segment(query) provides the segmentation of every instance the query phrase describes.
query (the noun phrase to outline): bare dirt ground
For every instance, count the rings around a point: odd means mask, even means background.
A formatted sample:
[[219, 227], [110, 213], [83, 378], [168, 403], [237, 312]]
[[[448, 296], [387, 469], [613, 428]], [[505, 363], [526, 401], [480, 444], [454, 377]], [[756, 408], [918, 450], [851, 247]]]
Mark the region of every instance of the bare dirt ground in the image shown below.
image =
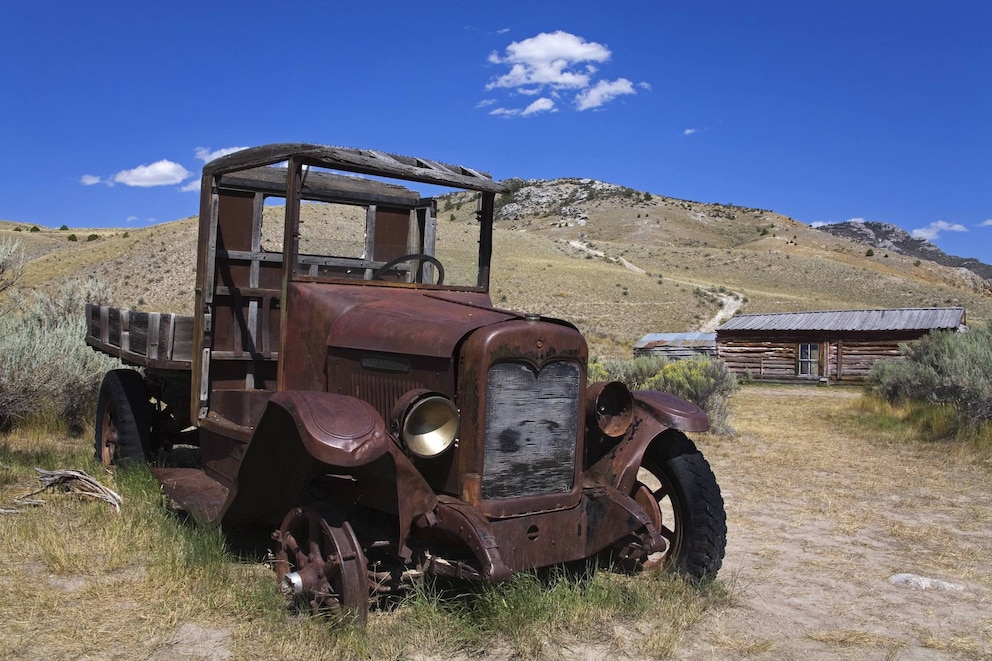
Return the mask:
[[688, 659], [733, 658], [926, 659], [989, 658], [992, 654], [992, 499], [989, 486], [992, 468], [953, 451], [950, 446], [889, 439], [854, 422], [844, 413], [857, 405], [858, 391], [829, 387], [747, 388], [734, 399], [736, 436], [700, 442], [722, 486], [728, 514], [728, 550], [721, 577], [737, 584], [738, 604], [712, 615], [684, 637], [675, 656]]

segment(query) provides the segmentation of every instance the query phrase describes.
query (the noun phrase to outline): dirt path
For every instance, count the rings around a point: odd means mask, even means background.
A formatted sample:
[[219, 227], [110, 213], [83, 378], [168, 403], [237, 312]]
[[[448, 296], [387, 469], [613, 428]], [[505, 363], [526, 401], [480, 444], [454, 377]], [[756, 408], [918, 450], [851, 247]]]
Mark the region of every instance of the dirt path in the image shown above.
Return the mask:
[[[715, 294], [722, 303], [714, 316], [700, 325], [699, 332], [714, 332], [721, 323], [734, 315], [739, 309], [743, 303], [743, 298], [740, 294], [732, 292]], [[605, 252], [590, 247], [586, 244], [577, 240], [570, 240], [569, 245], [578, 250], [597, 257], [606, 257]], [[646, 271], [624, 258], [619, 256], [618, 261], [625, 268], [636, 273], [645, 275]], [[696, 287], [705, 289], [708, 285], [676, 279], [671, 280], [692, 287]]]
[[725, 321], [734, 316], [743, 304], [743, 296], [733, 293], [718, 293], [717, 295], [722, 302], [719, 310], [713, 317], [702, 324], [699, 329], [700, 332], [715, 332], [718, 327]]
[[989, 658], [992, 654], [992, 499], [989, 487], [990, 469], [947, 457], [948, 448], [886, 441], [860, 429], [837, 429], [837, 422], [861, 394], [840, 388], [748, 388], [735, 401], [737, 437], [701, 444], [723, 488], [729, 519], [728, 549], [722, 577], [735, 581], [740, 591], [740, 605], [715, 614], [685, 638], [676, 655], [681, 658], [854, 659], [878, 658], [921, 659]]

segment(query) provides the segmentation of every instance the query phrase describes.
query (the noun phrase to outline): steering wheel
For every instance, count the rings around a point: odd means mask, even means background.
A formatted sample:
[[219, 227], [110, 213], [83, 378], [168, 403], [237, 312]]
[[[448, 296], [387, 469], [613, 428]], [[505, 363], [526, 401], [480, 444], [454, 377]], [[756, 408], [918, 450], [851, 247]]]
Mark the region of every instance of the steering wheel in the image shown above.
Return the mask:
[[437, 285], [442, 285], [444, 280], [444, 267], [438, 259], [430, 255], [419, 253], [414, 253], [397, 257], [389, 261], [374, 271], [370, 280], [377, 280], [381, 279], [382, 274], [400, 263], [408, 261], [428, 261], [437, 267], [438, 273]]

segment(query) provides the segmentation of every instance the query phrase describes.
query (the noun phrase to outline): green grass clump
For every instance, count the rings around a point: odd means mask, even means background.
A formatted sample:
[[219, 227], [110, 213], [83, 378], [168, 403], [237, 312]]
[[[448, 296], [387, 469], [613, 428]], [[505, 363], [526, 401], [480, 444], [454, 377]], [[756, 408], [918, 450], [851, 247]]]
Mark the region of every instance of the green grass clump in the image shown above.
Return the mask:
[[[522, 659], [567, 655], [570, 646], [593, 646], [603, 649], [623, 649], [638, 656], [665, 656], [708, 609], [733, 602], [732, 590], [723, 582], [692, 584], [669, 572], [650, 572], [633, 576], [620, 575], [605, 571], [589, 571], [578, 575], [563, 569], [552, 569], [540, 572], [522, 572], [499, 584], [440, 588], [435, 582], [419, 583], [387, 618], [373, 618], [360, 649], [370, 658], [401, 658], [413, 653], [443, 656], [461, 654], [473, 656], [499, 650], [499, 654]], [[615, 624], [623, 621], [632, 627], [648, 618], [656, 634], [637, 644], [639, 649], [629, 649], [629, 641], [615, 639]]]

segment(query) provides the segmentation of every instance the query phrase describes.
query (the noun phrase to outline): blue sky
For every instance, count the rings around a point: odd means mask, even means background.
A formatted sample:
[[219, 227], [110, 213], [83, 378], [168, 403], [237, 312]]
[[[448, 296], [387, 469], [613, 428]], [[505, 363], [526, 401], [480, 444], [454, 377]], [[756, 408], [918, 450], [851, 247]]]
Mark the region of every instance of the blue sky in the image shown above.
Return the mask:
[[955, 1], [709, 2], [380, 2], [61, 2], [6, 2], [0, 24], [0, 218], [58, 227], [137, 227], [196, 214], [196, 180], [205, 159], [234, 147], [285, 141], [316, 142], [422, 156], [488, 170], [497, 178], [589, 177], [672, 197], [767, 208], [810, 224], [858, 219], [892, 223], [928, 237], [948, 253], [992, 260], [992, 3]]

